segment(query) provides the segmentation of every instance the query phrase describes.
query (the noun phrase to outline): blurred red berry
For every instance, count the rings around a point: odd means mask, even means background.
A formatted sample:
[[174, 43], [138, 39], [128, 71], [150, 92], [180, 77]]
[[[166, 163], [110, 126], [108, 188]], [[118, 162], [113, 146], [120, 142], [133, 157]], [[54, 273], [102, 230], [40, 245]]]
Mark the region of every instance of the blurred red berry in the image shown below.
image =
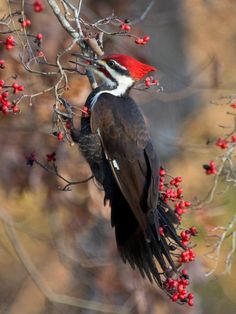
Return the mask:
[[205, 169], [205, 173], [208, 175], [212, 174], [216, 174], [217, 172], [216, 166], [214, 161], [211, 160], [209, 164], [205, 164], [203, 165], [203, 169]]
[[37, 33], [37, 38], [38, 40], [42, 40], [43, 38], [43, 36], [40, 32], [38, 35]]
[[13, 113], [19, 113], [20, 112], [20, 108], [16, 105], [15, 104], [12, 108]]
[[36, 0], [36, 2], [35, 0], [33, 5], [34, 7], [34, 11], [38, 13], [43, 11], [44, 8], [42, 2], [40, 0]]
[[70, 121], [66, 121], [66, 127], [69, 131], [71, 129], [71, 125]]
[[57, 135], [57, 139], [60, 141], [63, 140], [64, 136], [63, 132], [59, 131]]
[[234, 142], [236, 142], [236, 135], [232, 135], [231, 137], [231, 141]]
[[16, 84], [18, 83], [13, 83], [12, 86], [13, 90], [14, 89], [13, 93], [15, 94], [24, 90], [24, 86], [20, 85]]
[[120, 25], [120, 28], [125, 31], [127, 31], [127, 32], [131, 30], [131, 26], [125, 23], [124, 23]]
[[216, 146], [221, 147], [219, 148], [224, 149], [228, 148], [228, 143], [227, 139], [224, 139], [218, 138], [216, 142]]
[[5, 45], [7, 50], [12, 50], [10, 49], [14, 48], [15, 44], [14, 37], [11, 35], [10, 35], [6, 38], [6, 42], [5, 40], [4, 45]]
[[0, 80], [0, 88], [2, 88], [3, 87], [5, 83], [4, 80]]
[[51, 161], [55, 162], [56, 160], [56, 152], [52, 152], [54, 153], [48, 154], [46, 155], [47, 159], [48, 162], [52, 162]]
[[148, 36], [144, 36], [143, 39], [144, 42], [146, 43], [150, 41], [150, 37]]
[[24, 20], [21, 24], [22, 28], [24, 28], [31, 25], [31, 21], [28, 19]]
[[159, 171], [160, 176], [164, 176], [166, 174], [166, 170], [165, 172], [164, 168], [160, 167], [160, 173]]
[[137, 38], [136, 40], [135, 38], [135, 43], [139, 45], [142, 44], [144, 44], [143, 39], [139, 38]]

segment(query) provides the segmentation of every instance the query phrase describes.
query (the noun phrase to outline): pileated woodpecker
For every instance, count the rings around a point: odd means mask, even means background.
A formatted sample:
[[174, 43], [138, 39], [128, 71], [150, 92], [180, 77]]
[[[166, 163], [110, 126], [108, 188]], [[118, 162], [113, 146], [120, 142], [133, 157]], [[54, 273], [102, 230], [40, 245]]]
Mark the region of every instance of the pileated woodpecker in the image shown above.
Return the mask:
[[[136, 81], [142, 79], [151, 71], [155, 71], [154, 67], [144, 64], [129, 56], [117, 54], [92, 61], [93, 70], [103, 79], [103, 84], [92, 91], [85, 104], [81, 120], [81, 128], [78, 132], [75, 128], [71, 128], [71, 134], [74, 141], [78, 143], [80, 149], [89, 164], [96, 179], [104, 187], [105, 195], [104, 201], [109, 201], [111, 209], [111, 223], [114, 228], [118, 250], [124, 262], [128, 261], [132, 268], [138, 268], [142, 276], [155, 281], [162, 287], [164, 282], [176, 271], [176, 262], [173, 258], [172, 251], [182, 246], [175, 227], [178, 220], [174, 212], [162, 201], [158, 191], [159, 181], [159, 162], [147, 129], [143, 115], [135, 101], [129, 96], [129, 92]], [[164, 230], [166, 237], [162, 236], [160, 230]]]

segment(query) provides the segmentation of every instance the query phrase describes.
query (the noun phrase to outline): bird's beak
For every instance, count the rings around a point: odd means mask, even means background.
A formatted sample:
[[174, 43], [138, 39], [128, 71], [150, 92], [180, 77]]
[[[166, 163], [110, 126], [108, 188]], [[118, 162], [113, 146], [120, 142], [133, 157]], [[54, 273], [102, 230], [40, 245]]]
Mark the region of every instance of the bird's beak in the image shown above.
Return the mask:
[[78, 65], [83, 66], [88, 69], [94, 70], [94, 71], [98, 70], [98, 71], [105, 68], [105, 66], [106, 62], [102, 60], [98, 59], [91, 59], [91, 58], [78, 53], [72, 53], [72, 55], [77, 57], [77, 58], [81, 60], [71, 61], [70, 62]]

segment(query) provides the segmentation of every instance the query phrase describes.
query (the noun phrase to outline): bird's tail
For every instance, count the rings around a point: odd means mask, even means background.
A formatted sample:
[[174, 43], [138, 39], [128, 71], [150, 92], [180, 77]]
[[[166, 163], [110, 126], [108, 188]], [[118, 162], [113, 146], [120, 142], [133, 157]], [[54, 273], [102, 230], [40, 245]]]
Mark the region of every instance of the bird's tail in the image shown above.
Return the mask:
[[177, 271], [179, 264], [176, 257], [184, 248], [181, 242], [181, 240], [176, 231], [176, 225], [179, 223], [177, 217], [173, 210], [166, 205], [160, 200], [159, 204], [154, 212], [153, 212], [147, 217], [148, 221], [148, 231], [149, 238], [147, 239], [138, 224], [127, 202], [121, 193], [114, 193], [114, 195], [117, 199], [112, 198], [111, 206], [112, 212], [111, 217], [112, 224], [115, 228], [117, 247], [124, 262], [128, 262], [134, 270], [136, 267], [144, 278], [148, 278], [151, 282], [156, 281], [162, 288], [168, 278], [171, 278]]

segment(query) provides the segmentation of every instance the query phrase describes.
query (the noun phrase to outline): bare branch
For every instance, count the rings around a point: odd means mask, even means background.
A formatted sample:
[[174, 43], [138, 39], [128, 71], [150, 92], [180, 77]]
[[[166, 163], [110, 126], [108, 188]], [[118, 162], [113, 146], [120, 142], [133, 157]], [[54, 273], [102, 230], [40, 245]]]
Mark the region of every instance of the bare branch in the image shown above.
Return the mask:
[[82, 40], [81, 35], [81, 34], [77, 33], [79, 32], [75, 30], [66, 19], [61, 12], [61, 11], [55, 0], [47, 0], [53, 11], [56, 16], [60, 22], [61, 24], [64, 28], [75, 41], [77, 41]]
[[227, 227], [226, 227], [217, 241], [214, 245], [214, 247], [212, 251], [214, 255], [208, 253], [205, 255], [213, 260], [214, 260], [214, 264], [211, 270], [204, 275], [208, 276], [212, 275], [217, 269], [217, 268], [219, 264], [222, 247], [229, 233], [232, 232], [232, 247], [230, 251], [227, 256], [225, 264], [225, 269], [224, 273], [228, 273], [231, 269], [233, 253], [235, 252], [235, 237], [236, 229], [235, 231], [236, 225], [235, 227], [236, 221], [236, 213], [229, 223]]
[[1, 209], [0, 212], [0, 218], [4, 225], [6, 233], [18, 257], [31, 278], [42, 293], [50, 302], [67, 305], [75, 307], [82, 308], [90, 310], [97, 312], [106, 313], [113, 313], [115, 314], [122, 313], [124, 314], [129, 312], [123, 307], [115, 306], [108, 304], [91, 301], [56, 293], [49, 287], [46, 284], [44, 280], [32, 261], [25, 249], [23, 245], [19, 239], [12, 220], [5, 210]]

